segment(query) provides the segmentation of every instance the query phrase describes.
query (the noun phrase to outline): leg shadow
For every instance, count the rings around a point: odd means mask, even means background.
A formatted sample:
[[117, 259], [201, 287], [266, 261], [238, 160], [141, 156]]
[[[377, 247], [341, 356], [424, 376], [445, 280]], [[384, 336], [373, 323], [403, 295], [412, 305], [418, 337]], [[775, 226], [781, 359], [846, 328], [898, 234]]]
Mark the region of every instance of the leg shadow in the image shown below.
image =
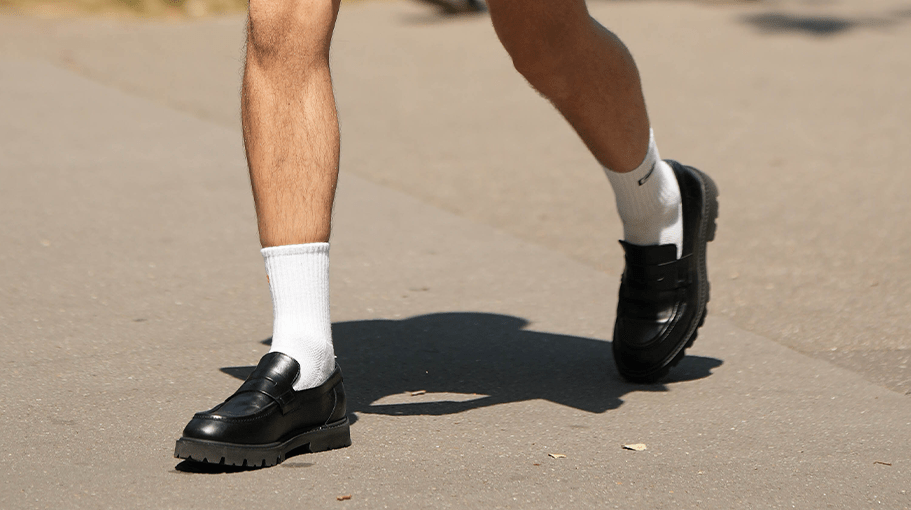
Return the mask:
[[[609, 342], [602, 340], [526, 330], [529, 321], [511, 316], [482, 313], [463, 312], [429, 314], [401, 320], [372, 320], [337, 323], [333, 325], [333, 335], [339, 363], [344, 373], [350, 412], [402, 416], [451, 414], [504, 403], [541, 399], [593, 413], [601, 413], [620, 407], [624, 394], [634, 391], [669, 391], [668, 385], [707, 377], [724, 362], [715, 358], [686, 356], [661, 383], [649, 385], [631, 384], [622, 379], [615, 369]], [[245, 379], [254, 367], [224, 367], [222, 371], [239, 379]]]

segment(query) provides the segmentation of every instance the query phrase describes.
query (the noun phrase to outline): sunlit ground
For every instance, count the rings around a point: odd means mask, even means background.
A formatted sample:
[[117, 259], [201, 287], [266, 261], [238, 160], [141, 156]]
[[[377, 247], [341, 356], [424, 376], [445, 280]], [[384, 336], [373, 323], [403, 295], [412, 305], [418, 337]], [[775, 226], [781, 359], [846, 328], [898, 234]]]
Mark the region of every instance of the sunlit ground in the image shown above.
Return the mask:
[[0, 13], [15, 13], [46, 17], [95, 16], [160, 17], [198, 17], [213, 14], [220, 14], [242, 12], [246, 9], [247, 0], [0, 0]]

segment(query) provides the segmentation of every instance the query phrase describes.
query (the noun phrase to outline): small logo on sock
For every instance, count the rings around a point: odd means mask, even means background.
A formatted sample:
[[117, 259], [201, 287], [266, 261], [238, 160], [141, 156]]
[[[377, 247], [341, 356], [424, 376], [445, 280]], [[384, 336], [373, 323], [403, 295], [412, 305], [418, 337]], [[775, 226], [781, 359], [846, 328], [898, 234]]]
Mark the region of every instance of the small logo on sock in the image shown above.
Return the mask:
[[657, 164], [657, 162], [654, 162], [652, 166], [648, 173], [638, 181], [638, 185], [641, 186], [645, 184], [646, 182], [650, 177], [654, 171]]

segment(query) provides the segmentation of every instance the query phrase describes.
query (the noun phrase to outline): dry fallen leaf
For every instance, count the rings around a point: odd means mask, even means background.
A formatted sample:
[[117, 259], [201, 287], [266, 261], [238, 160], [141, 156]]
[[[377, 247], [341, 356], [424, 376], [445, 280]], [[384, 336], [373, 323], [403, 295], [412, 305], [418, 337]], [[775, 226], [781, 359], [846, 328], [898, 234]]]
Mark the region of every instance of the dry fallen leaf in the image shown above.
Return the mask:
[[637, 444], [631, 444], [623, 445], [622, 448], [627, 450], [638, 451], [643, 451], [647, 449], [647, 445], [639, 443]]
[[337, 496], [336, 500], [341, 501], [350, 500], [352, 497], [350, 494], [348, 495]]
[[548, 455], [552, 458], [557, 459], [566, 458], [566, 455], [557, 453], [549, 453]]
[[413, 391], [409, 394], [412, 396], [416, 396], [426, 394], [426, 390], [416, 390], [418, 391]]

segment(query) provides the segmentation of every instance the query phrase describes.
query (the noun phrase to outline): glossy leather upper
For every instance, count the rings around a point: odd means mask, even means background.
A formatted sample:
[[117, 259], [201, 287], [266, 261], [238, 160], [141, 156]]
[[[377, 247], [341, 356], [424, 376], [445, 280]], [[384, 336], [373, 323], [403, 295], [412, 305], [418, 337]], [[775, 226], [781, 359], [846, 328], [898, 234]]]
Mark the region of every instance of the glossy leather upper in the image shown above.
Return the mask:
[[341, 372], [338, 366], [328, 380], [318, 387], [296, 392], [292, 386], [299, 373], [299, 364], [292, 358], [277, 351], [264, 356], [251, 374], [235, 393], [224, 402], [210, 410], [196, 414], [184, 429], [183, 437], [236, 444], [259, 445], [278, 442], [296, 434], [341, 420], [346, 416], [346, 401]]
[[705, 191], [699, 176], [695, 171], [671, 161], [681, 189], [683, 216], [683, 244], [681, 257], [677, 260], [677, 248], [674, 244], [655, 246], [638, 246], [621, 241], [625, 254], [625, 267], [620, 288], [613, 344], [615, 360], [621, 373], [634, 379], [659, 370], [670, 362], [688, 340], [695, 329], [694, 321], [700, 321], [705, 304], [700, 292], [707, 294], [707, 289], [701, 289], [696, 257], [694, 251], [697, 242], [706, 243], [700, 228], [704, 214]]

